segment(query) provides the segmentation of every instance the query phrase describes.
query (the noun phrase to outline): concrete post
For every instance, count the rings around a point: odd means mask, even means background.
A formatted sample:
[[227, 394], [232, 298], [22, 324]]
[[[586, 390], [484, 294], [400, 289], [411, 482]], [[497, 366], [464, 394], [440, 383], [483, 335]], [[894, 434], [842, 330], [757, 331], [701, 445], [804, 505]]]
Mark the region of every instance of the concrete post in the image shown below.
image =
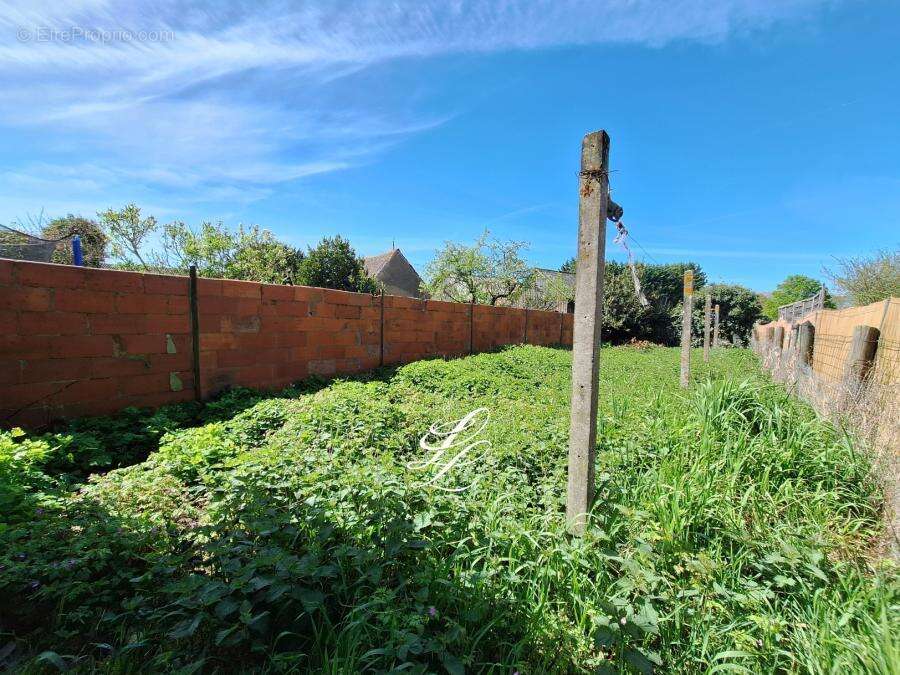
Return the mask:
[[711, 296], [708, 292], [705, 297], [704, 318], [703, 351], [704, 362], [709, 362], [709, 357], [710, 348], [711, 314], [712, 309], [711, 300]]
[[683, 291], [683, 320], [681, 342], [680, 386], [685, 389], [689, 386], [690, 370], [691, 325], [692, 309], [693, 285], [693, 271], [689, 269], [684, 272]]
[[594, 494], [595, 451], [597, 422], [598, 383], [605, 265], [605, 237], [608, 202], [608, 173], [609, 137], [603, 130], [585, 135], [583, 140], [579, 186], [579, 220], [572, 358], [572, 385], [566, 518], [570, 533], [583, 535]]

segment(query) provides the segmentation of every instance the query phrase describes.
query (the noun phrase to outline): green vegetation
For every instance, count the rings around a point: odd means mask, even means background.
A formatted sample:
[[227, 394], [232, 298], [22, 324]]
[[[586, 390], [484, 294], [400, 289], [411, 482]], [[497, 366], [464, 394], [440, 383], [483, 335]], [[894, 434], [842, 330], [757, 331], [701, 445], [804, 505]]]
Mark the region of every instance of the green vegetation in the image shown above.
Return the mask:
[[[586, 537], [574, 540], [563, 530], [570, 354], [560, 349], [520, 347], [454, 361], [427, 360], [358, 380], [307, 383], [271, 397], [235, 390], [214, 403], [79, 423], [55, 434], [4, 433], [0, 442], [0, 480], [5, 491], [0, 536], [0, 628], [8, 665], [25, 672], [61, 667], [109, 672], [202, 671], [592, 673], [657, 672], [690, 673], [892, 673], [900, 668], [900, 591], [895, 566], [869, 559], [880, 529], [880, 498], [866, 460], [849, 437], [816, 420], [812, 411], [760, 376], [751, 353], [718, 349], [708, 366], [699, 363], [692, 392], [677, 389], [678, 353], [669, 349], [607, 348], [602, 353], [596, 508]], [[481, 405], [493, 411], [476, 462], [461, 462], [438, 478], [439, 467], [411, 464], [424, 455], [417, 442], [432, 423], [456, 420]], [[89, 473], [127, 462], [136, 464], [84, 479]]]
[[[762, 300], [763, 315], [774, 321], [778, 319], [778, 307], [812, 297], [822, 289], [823, 285], [821, 281], [802, 275], [791, 275], [779, 284], [770, 296]], [[835, 303], [826, 288], [825, 295], [825, 307], [834, 309]]]
[[827, 275], [841, 291], [845, 293], [851, 304], [857, 306], [869, 304], [893, 297], [900, 297], [900, 250], [880, 250], [867, 257], [836, 258], [837, 270], [824, 270]]
[[422, 290], [431, 298], [463, 303], [496, 304], [514, 304], [535, 285], [535, 272], [520, 255], [527, 247], [526, 242], [506, 241], [492, 237], [487, 229], [473, 245], [468, 245], [447, 241], [427, 266]]

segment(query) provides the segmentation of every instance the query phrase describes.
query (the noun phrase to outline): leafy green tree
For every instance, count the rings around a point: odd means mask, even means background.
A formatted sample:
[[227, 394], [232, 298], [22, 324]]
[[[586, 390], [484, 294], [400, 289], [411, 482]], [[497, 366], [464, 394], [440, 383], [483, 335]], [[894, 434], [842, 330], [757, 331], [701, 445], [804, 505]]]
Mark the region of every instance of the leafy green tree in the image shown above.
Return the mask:
[[[778, 319], [778, 308], [813, 296], [821, 290], [823, 286], [822, 282], [804, 275], [791, 275], [779, 284], [770, 296], [762, 301], [764, 315], [773, 321]], [[832, 307], [836, 306], [826, 288], [825, 301], [825, 307]]]
[[900, 251], [881, 250], [868, 257], [859, 257], [837, 258], [837, 270], [826, 269], [825, 273], [848, 298], [853, 305], [866, 305], [893, 297], [900, 297]]
[[98, 213], [104, 232], [109, 240], [111, 255], [120, 266], [132, 269], [157, 270], [159, 266], [148, 248], [149, 239], [158, 231], [158, 222], [154, 216], [142, 217], [140, 207], [131, 202], [120, 210], [111, 209]]
[[[753, 326], [762, 316], [762, 307], [757, 294], [753, 291], [740, 285], [720, 284], [712, 284], [703, 288], [701, 292], [695, 293], [692, 316], [692, 328], [695, 344], [702, 344], [704, 323], [705, 297], [708, 292], [712, 297], [712, 306], [720, 305], [720, 319], [719, 332], [721, 341], [731, 341], [735, 335], [741, 343], [747, 343]], [[715, 320], [711, 319], [711, 329]]]
[[[105, 261], [108, 239], [103, 230], [97, 222], [71, 214], [67, 216], [53, 219], [41, 229], [41, 237], [48, 239], [55, 239], [72, 236], [77, 234], [81, 240], [84, 264], [90, 267], [101, 267]], [[71, 245], [58, 247], [52, 258], [52, 262], [63, 264], [73, 264], [73, 255]]]
[[[636, 264], [636, 269], [644, 294], [650, 303], [647, 307], [641, 305], [635, 292], [634, 285], [628, 265], [621, 262], [607, 261], [605, 266], [604, 283], [605, 288], [604, 297], [603, 340], [615, 343], [625, 342], [631, 339], [642, 339], [664, 344], [676, 344], [680, 333], [681, 311], [683, 296], [683, 277], [685, 270], [690, 269], [694, 272], [694, 287], [698, 290], [706, 284], [706, 276], [698, 264], [693, 262], [647, 265], [640, 263]], [[573, 257], [561, 266], [560, 271], [574, 273], [577, 264]]]
[[314, 248], [310, 248], [299, 266], [298, 277], [299, 284], [349, 291], [374, 293], [378, 289], [374, 279], [368, 276], [363, 266], [363, 262], [347, 240], [338, 235], [332, 238], [325, 238]]
[[425, 272], [426, 281], [422, 288], [430, 297], [458, 302], [471, 302], [494, 305], [501, 301], [505, 304], [514, 304], [535, 284], [535, 270], [522, 259], [521, 252], [528, 247], [525, 242], [505, 241], [492, 237], [487, 229], [471, 246], [448, 241], [427, 266]]

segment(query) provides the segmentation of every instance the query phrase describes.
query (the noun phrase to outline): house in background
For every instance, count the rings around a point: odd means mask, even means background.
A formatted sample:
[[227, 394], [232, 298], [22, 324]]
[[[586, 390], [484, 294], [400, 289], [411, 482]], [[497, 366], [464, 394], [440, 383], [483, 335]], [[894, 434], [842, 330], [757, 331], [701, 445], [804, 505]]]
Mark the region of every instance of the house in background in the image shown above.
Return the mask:
[[424, 297], [421, 290], [422, 279], [398, 247], [384, 253], [364, 258], [363, 263], [367, 274], [376, 280], [383, 287], [386, 294], [418, 298]]

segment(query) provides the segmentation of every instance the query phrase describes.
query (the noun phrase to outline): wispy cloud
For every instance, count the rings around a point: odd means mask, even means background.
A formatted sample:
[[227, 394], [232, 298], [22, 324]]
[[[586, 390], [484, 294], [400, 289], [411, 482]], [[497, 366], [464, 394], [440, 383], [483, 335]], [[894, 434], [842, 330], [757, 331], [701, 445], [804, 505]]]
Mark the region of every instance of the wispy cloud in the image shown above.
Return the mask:
[[[825, 0], [631, 0], [403, 0], [389, 3], [378, 0], [323, 0], [298, 6], [285, 2], [183, 4], [174, 0], [140, 3], [123, 0], [81, 0], [65, 3], [31, 0], [27, 3], [0, 1], [0, 83], [6, 92], [0, 103], [0, 128], [48, 132], [44, 153], [70, 163], [72, 155], [87, 156], [78, 179], [110, 187], [137, 180], [149, 188], [188, 191], [214, 199], [244, 188], [248, 198], [265, 194], [266, 186], [366, 163], [408, 136], [439, 126], [452, 115], [423, 114], [410, 104], [376, 105], [378, 91], [367, 97], [347, 95], [352, 86], [340, 86], [351, 75], [386, 63], [460, 53], [480, 53], [594, 43], [632, 43], [655, 47], [679, 40], [714, 42], [800, 17]], [[20, 174], [43, 175], [45, 165], [24, 163], [14, 169]]]

